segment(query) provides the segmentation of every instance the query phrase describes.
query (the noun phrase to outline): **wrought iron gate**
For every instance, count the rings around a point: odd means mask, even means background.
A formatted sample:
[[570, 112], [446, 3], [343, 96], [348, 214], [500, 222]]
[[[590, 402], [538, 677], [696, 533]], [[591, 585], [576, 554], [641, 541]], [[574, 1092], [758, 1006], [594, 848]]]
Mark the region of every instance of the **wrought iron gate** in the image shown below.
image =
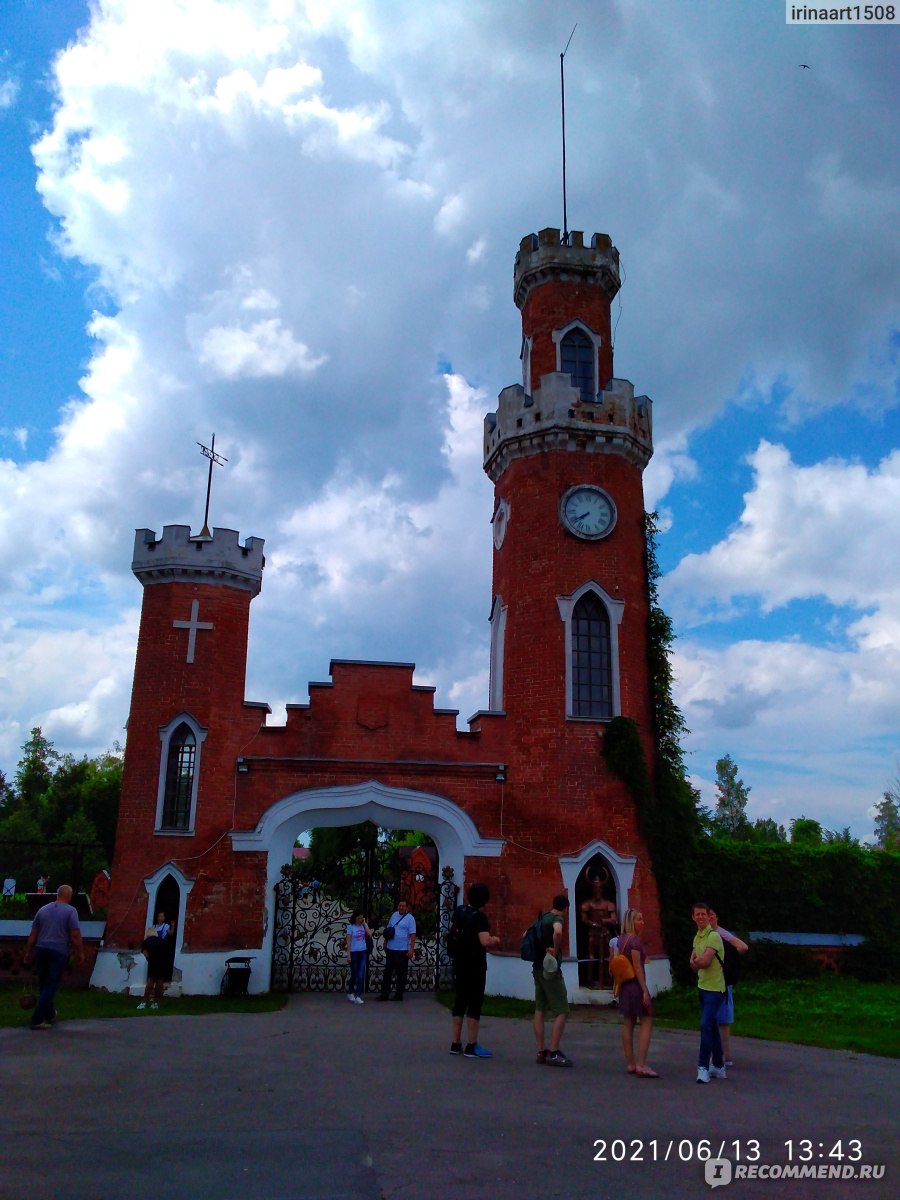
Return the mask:
[[391, 878], [382, 876], [376, 860], [367, 854], [365, 863], [360, 862], [359, 887], [341, 887], [344, 895], [356, 893], [360, 900], [351, 906], [345, 899], [329, 896], [327, 887], [314, 888], [300, 880], [289, 866], [283, 869], [283, 877], [276, 886], [275, 918], [271, 990], [276, 991], [346, 991], [349, 986], [349, 965], [346, 952], [346, 931], [353, 908], [362, 908], [375, 932], [374, 948], [367, 962], [366, 991], [380, 991], [385, 965], [385, 947], [382, 931], [401, 898], [409, 900], [417, 926], [416, 943], [407, 978], [407, 990], [426, 991], [446, 988], [452, 983], [452, 966], [446, 951], [446, 938], [458, 891], [452, 867], [442, 868], [440, 886], [436, 886], [436, 866], [430, 863], [431, 887], [423, 877], [425, 861], [413, 862]]

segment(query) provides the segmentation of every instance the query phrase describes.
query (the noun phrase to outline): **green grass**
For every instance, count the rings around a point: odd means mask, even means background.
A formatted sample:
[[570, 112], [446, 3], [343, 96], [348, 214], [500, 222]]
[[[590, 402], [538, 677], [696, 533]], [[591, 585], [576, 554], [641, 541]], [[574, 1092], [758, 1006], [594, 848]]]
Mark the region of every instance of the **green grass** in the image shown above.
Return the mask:
[[[735, 990], [735, 1022], [732, 1028], [733, 1035], [760, 1038], [900, 1058], [900, 983], [864, 983], [849, 977], [828, 974], [812, 979], [745, 980]], [[695, 987], [676, 987], [654, 999], [655, 1020], [659, 1027], [696, 1028], [698, 1024], [698, 1007]]]
[[[482, 1010], [482, 1016], [518, 1019], [527, 1018], [532, 1018], [534, 1013], [534, 1002], [522, 1000], [504, 996], [486, 996], [483, 1003]], [[443, 991], [437, 994], [439, 1002], [447, 1008], [451, 1008], [455, 997], [454, 991]]]
[[[736, 1017], [733, 1035], [867, 1053], [900, 1058], [900, 986], [896, 983], [864, 983], [849, 977], [828, 974], [812, 979], [790, 980], [743, 981], [736, 991]], [[697, 1030], [699, 1022], [696, 988], [677, 986], [654, 999], [655, 1023], [661, 1027]], [[534, 1009], [532, 1002], [503, 997], [485, 997], [484, 1016], [519, 1019], [532, 1017]], [[614, 1008], [577, 1008], [574, 1020], [618, 1022]], [[449, 1008], [453, 1003], [453, 993], [441, 992], [439, 1001]]]
[[[137, 1010], [138, 997], [98, 991], [61, 989], [57, 994], [56, 1002], [59, 1023], [69, 1019], [127, 1018], [153, 1019], [157, 1016], [202, 1016], [214, 1013], [262, 1013], [276, 1011], [284, 1007], [287, 997], [283, 994], [267, 994], [231, 997], [211, 996], [187, 996], [163, 1000], [158, 1012]], [[22, 984], [0, 984], [0, 1027], [21, 1026], [28, 1022], [30, 1013], [19, 1006], [23, 991]]]
[[[754, 1037], [900, 1058], [900, 983], [864, 983], [845, 976], [826, 975], [812, 980], [744, 980], [736, 990], [736, 1020], [732, 1032], [737, 1036]], [[59, 1020], [109, 1018], [153, 1019], [156, 1015], [177, 1016], [201, 1016], [213, 1013], [262, 1013], [280, 1010], [288, 1000], [285, 994], [267, 994], [244, 997], [192, 996], [164, 1000], [158, 1013], [137, 1011], [138, 998], [97, 991], [61, 990], [58, 997]], [[656, 997], [654, 1005], [656, 1023], [659, 1027], [698, 1029], [696, 988], [677, 987]], [[19, 1007], [22, 985], [0, 983], [0, 1026], [20, 1026], [27, 1022], [29, 1013]], [[533, 1016], [533, 1002], [500, 996], [486, 997], [482, 1014], [496, 1018], [521, 1019]], [[586, 1020], [618, 1020], [613, 1010], [576, 1010]], [[448, 1008], [452, 1003], [453, 993], [442, 992], [438, 1000]]]

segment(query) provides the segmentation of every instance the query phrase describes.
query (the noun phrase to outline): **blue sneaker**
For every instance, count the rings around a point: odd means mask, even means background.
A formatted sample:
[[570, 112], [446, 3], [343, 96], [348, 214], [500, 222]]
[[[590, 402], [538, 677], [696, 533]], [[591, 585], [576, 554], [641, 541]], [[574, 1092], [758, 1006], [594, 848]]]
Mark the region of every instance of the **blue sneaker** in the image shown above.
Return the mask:
[[464, 1057], [483, 1059], [493, 1057], [493, 1053], [487, 1050], [477, 1043], [472, 1044], [467, 1044], [464, 1050]]

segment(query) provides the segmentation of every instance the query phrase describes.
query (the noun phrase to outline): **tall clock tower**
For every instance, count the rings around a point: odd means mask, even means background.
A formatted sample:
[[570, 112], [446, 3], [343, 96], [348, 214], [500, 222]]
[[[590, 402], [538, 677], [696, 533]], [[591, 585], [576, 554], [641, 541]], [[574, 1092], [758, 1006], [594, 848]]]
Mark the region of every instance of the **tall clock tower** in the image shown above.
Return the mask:
[[556, 228], [523, 239], [516, 259], [513, 296], [522, 313], [523, 382], [500, 393], [498, 411], [486, 416], [483, 466], [495, 485], [491, 687], [491, 707], [534, 729], [566, 719], [575, 730], [584, 723], [598, 731], [615, 715], [636, 719], [649, 742], [651, 717], [647, 657], [648, 590], [646, 573], [642, 472], [652, 454], [651, 403], [647, 396], [635, 397], [631, 383], [613, 377], [610, 307], [620, 285], [618, 252], [606, 235], [596, 233], [588, 246], [578, 231], [563, 246]]
[[572, 232], [565, 244], [556, 228], [523, 238], [515, 260], [514, 299], [522, 314], [522, 382], [501, 391], [497, 411], [486, 415], [484, 430], [484, 469], [494, 484], [490, 711], [504, 714], [511, 764], [503, 830], [521, 829], [515, 840], [525, 855], [528, 848], [545, 897], [555, 875], [551, 862], [564, 866], [576, 848], [595, 842], [610, 875], [617, 855], [635, 865], [627, 896], [617, 887], [620, 915], [628, 905], [643, 907], [649, 926], [658, 928], [657, 898], [647, 851], [639, 834], [632, 796], [607, 769], [601, 748], [607, 725], [617, 715], [633, 719], [640, 729], [648, 762], [653, 760], [652, 704], [647, 652], [649, 603], [646, 566], [642, 473], [652, 454], [652, 402], [614, 374], [610, 306], [620, 287], [618, 252], [607, 235]]

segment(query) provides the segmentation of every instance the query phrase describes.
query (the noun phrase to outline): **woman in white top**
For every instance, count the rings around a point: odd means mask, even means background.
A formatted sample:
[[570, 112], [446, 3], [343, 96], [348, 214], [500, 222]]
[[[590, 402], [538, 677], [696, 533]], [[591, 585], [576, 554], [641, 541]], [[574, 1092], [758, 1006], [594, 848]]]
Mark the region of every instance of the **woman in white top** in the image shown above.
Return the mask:
[[356, 910], [352, 914], [347, 927], [346, 946], [350, 971], [350, 990], [347, 999], [357, 1004], [363, 1004], [362, 994], [364, 987], [367, 956], [367, 939], [372, 937], [372, 932], [366, 922], [364, 913], [360, 910]]

